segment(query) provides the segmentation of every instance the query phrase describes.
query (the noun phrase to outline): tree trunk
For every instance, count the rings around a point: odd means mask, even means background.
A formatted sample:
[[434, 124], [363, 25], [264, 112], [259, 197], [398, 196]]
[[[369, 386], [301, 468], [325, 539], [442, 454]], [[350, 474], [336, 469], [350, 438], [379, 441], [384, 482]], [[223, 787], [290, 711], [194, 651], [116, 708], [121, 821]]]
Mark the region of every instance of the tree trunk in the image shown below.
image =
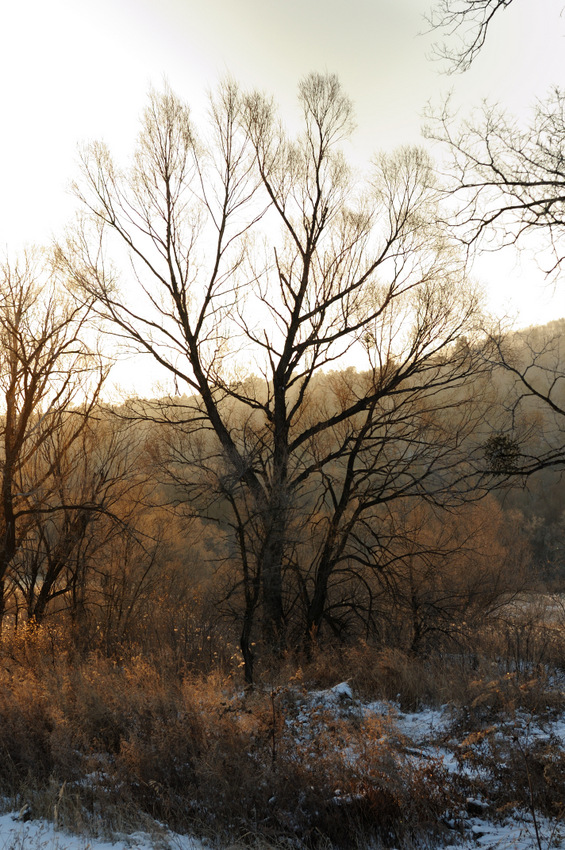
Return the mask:
[[329, 580], [336, 565], [336, 558], [343, 548], [346, 535], [338, 536], [340, 520], [343, 514], [343, 504], [340, 504], [333, 517], [319, 561], [315, 576], [315, 586], [306, 614], [305, 648], [309, 656], [313, 646], [317, 639], [326, 608]]
[[0, 637], [2, 636], [3, 630], [5, 611], [6, 604], [5, 595], [5, 577], [0, 578]]
[[254, 660], [254, 654], [251, 645], [251, 635], [253, 620], [253, 616], [246, 610], [243, 620], [242, 630], [240, 640], [240, 646], [244, 663], [244, 680], [247, 686], [253, 686]]
[[15, 520], [13, 507], [12, 488], [12, 482], [10, 470], [5, 468], [2, 486], [2, 537], [0, 553], [0, 634], [2, 630], [6, 604], [5, 596], [6, 590], [6, 578], [8, 570], [16, 552]]
[[267, 517], [264, 528], [265, 537], [260, 556], [261, 560], [259, 571], [262, 579], [262, 614], [263, 638], [268, 648], [278, 655], [285, 651], [286, 645], [283, 598], [283, 587], [282, 576], [287, 527], [287, 509], [280, 492], [275, 494], [272, 505], [268, 508]]

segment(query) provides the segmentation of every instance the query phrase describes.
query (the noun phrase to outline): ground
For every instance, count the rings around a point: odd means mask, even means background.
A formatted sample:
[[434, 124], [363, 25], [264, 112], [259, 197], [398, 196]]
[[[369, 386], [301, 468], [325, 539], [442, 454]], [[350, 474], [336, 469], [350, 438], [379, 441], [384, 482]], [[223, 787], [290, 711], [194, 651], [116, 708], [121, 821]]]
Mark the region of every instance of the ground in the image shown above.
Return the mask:
[[[441, 763], [451, 777], [456, 777], [466, 793], [476, 790], [476, 796], [467, 796], [451, 822], [446, 819], [443, 837], [427, 844], [426, 849], [463, 850], [495, 848], [499, 850], [546, 850], [565, 847], [565, 825], [561, 819], [546, 817], [537, 803], [538, 789], [533, 785], [522, 808], [513, 803], [503, 806], [504, 794], [504, 770], [511, 768], [510, 755], [523, 757], [528, 778], [538, 763], [538, 753], [545, 753], [545, 775], [552, 764], [562, 765], [560, 759], [565, 747], [565, 712], [546, 712], [535, 714], [519, 709], [509, 717], [493, 716], [492, 722], [478, 730], [475, 716], [471, 734], [451, 707], [425, 708], [415, 711], [404, 711], [393, 703], [377, 702], [367, 703], [357, 699], [347, 683], [343, 682], [333, 688], [303, 693], [292, 700], [293, 709], [286, 712], [285, 723], [299, 745], [316, 734], [317, 719], [325, 724], [332, 715], [337, 718], [372, 717], [383, 720], [383, 735], [393, 737], [408, 759], [416, 766]], [[114, 843], [82, 836], [72, 836], [57, 830], [50, 822], [31, 819], [25, 807], [20, 811], [0, 816], [0, 850], [203, 850], [211, 844], [155, 827], [153, 832], [114, 836]], [[358, 757], [352, 748], [350, 758]]]

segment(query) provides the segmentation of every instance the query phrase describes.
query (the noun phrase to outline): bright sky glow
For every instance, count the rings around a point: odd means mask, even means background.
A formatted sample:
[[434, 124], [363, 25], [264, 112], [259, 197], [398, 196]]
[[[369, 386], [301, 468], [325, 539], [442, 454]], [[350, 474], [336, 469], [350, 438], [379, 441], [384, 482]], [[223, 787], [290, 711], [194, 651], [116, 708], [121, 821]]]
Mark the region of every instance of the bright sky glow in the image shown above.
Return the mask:
[[[67, 188], [77, 173], [77, 145], [90, 139], [103, 138], [118, 158], [125, 159], [134, 142], [149, 85], [159, 87], [164, 79], [197, 110], [203, 106], [206, 91], [228, 72], [245, 86], [260, 87], [277, 98], [285, 115], [292, 115], [298, 79], [312, 70], [336, 72], [356, 105], [358, 128], [354, 142], [356, 158], [368, 159], [373, 151], [421, 141], [422, 112], [429, 99], [438, 103], [449, 89], [465, 110], [488, 96], [523, 116], [536, 97], [543, 97], [552, 84], [563, 82], [565, 67], [565, 23], [558, 0], [521, 0], [502, 12], [486, 47], [471, 70], [463, 76], [451, 77], [440, 74], [440, 64], [429, 60], [434, 35], [425, 34], [424, 15], [433, 0], [283, 0], [52, 0], [27, 0], [21, 3], [4, 3], [0, 18], [0, 81], [4, 120], [0, 143], [0, 244], [11, 252], [31, 243], [44, 243], [63, 230], [76, 205]], [[509, 255], [482, 261], [478, 272], [489, 288], [491, 309], [513, 313], [524, 326], [565, 315], [565, 285], [550, 293], [535, 266]]]

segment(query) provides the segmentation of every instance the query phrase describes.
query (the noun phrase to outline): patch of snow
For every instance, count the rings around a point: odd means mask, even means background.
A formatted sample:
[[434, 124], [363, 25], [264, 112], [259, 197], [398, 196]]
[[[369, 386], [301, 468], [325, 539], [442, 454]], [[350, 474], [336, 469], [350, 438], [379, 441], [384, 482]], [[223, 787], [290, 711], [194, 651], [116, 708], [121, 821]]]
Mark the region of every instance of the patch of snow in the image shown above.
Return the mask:
[[114, 842], [109, 842], [85, 836], [74, 836], [55, 829], [54, 824], [39, 820], [31, 820], [24, 823], [17, 819], [18, 813], [0, 815], [0, 850], [204, 850], [205, 844], [190, 837], [167, 832], [158, 837], [138, 832], [124, 837]]
[[[471, 835], [463, 842], [446, 846], [443, 850], [471, 850], [478, 847], [484, 850], [530, 850], [538, 846], [533, 824], [527, 820], [525, 816], [516, 816], [498, 825], [481, 818], [474, 818], [466, 824], [467, 830]], [[539, 816], [538, 823], [542, 847], [557, 850], [565, 850], [565, 833], [562, 828], [558, 829], [555, 824]]]
[[313, 704], [320, 706], [332, 707], [353, 701], [353, 693], [348, 682], [344, 681], [329, 689], [317, 691], [312, 691], [309, 695], [309, 701]]

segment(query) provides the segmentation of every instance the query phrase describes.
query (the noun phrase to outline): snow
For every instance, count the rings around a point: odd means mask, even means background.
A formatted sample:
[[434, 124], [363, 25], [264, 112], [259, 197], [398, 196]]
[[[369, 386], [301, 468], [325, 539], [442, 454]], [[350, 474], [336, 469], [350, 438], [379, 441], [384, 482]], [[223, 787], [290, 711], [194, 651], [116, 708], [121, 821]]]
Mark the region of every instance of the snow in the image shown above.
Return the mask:
[[[52, 825], [42, 821], [17, 822], [12, 814], [0, 815], [0, 850], [205, 850], [206, 845], [186, 836], [169, 833], [154, 837], [141, 833], [136, 833], [111, 843], [82, 836], [72, 836], [55, 830]], [[474, 818], [467, 823], [468, 838], [443, 845], [442, 850], [516, 850], [530, 850], [537, 845], [533, 823], [525, 814], [521, 819], [514, 818], [503, 824], [494, 824], [480, 818]], [[555, 830], [555, 826], [540, 818], [540, 837], [544, 848], [551, 846], [557, 850], [565, 849], [565, 833]]]
[[[525, 815], [521, 818], [513, 818], [502, 824], [493, 824], [483, 819], [475, 818], [467, 824], [467, 831], [471, 834], [462, 842], [444, 845], [442, 850], [475, 850], [479, 848], [483, 850], [525, 850], [531, 850], [538, 847], [534, 826], [529, 817]], [[538, 822], [542, 847], [560, 850], [565, 847], [565, 832], [556, 830], [555, 825], [540, 817]]]
[[137, 833], [119, 838], [113, 843], [85, 836], [73, 836], [57, 830], [51, 823], [39, 820], [30, 821], [23, 823], [17, 819], [17, 813], [0, 815], [0, 850], [204, 850], [204, 844], [192, 838], [165, 831], [156, 837], [143, 833]]
[[[456, 842], [442, 845], [442, 850], [510, 850], [530, 850], [539, 846], [532, 815], [528, 812], [517, 812], [501, 823], [495, 823], [488, 819], [488, 804], [481, 800], [467, 799], [467, 805], [475, 810], [483, 809], [484, 815], [467, 818], [464, 825], [466, 836], [462, 841], [459, 836]], [[426, 708], [410, 714], [395, 710], [395, 723], [400, 732], [422, 749], [422, 754], [441, 756], [444, 767], [453, 772], [462, 772], [462, 767], [448, 749], [435, 744], [448, 730], [451, 712], [448, 705], [438, 709]], [[527, 732], [530, 740], [558, 740], [565, 745], [565, 716], [558, 717], [541, 725], [530, 716], [518, 714], [514, 722]], [[559, 824], [538, 814], [536, 818], [541, 845], [544, 849], [565, 850], [565, 823]], [[374, 703], [366, 708], [384, 714], [387, 710], [387, 703]]]

